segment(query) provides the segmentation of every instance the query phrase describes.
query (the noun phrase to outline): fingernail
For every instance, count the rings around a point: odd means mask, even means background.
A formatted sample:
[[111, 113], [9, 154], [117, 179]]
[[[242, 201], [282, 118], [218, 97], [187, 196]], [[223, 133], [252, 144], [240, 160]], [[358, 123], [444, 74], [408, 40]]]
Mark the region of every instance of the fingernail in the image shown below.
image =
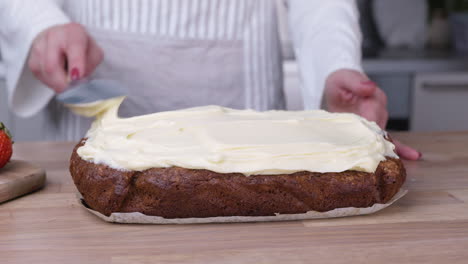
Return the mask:
[[420, 152], [417, 153], [419, 154], [418, 159], [421, 159], [422, 157], [422, 153]]
[[360, 82], [364, 85], [368, 85], [371, 86], [369, 85], [376, 86], [378, 85], [374, 82], [369, 80], [367, 81]]
[[71, 71], [71, 74], [70, 78], [72, 81], [79, 80], [80, 78], [80, 73], [78, 69], [77, 68], [73, 68]]

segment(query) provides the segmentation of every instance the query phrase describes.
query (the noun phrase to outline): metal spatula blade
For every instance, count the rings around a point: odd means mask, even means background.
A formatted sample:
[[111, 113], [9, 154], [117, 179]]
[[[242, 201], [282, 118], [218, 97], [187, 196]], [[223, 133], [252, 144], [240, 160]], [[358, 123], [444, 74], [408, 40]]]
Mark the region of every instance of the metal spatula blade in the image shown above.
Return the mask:
[[61, 93], [56, 96], [57, 100], [65, 104], [81, 104], [90, 103], [94, 102], [113, 98], [128, 95], [128, 89], [120, 83], [116, 81], [107, 79], [84, 79], [80, 80], [71, 82], [70, 86], [65, 92]]

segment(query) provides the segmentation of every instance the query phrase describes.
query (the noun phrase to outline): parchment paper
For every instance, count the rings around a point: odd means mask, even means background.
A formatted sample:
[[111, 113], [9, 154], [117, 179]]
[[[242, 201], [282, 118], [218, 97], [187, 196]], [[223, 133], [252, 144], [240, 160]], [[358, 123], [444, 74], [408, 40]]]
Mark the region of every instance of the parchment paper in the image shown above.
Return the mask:
[[409, 191], [401, 189], [387, 204], [375, 204], [371, 207], [363, 208], [347, 207], [349, 208], [339, 208], [325, 212], [310, 211], [302, 214], [277, 214], [274, 216], [233, 216], [198, 218], [181, 218], [167, 219], [162, 217], [145, 215], [137, 212], [133, 213], [113, 213], [109, 216], [106, 216], [88, 207], [80, 194], [77, 194], [81, 204], [90, 212], [107, 222], [133, 224], [190, 224], [213, 223], [263, 222], [278, 221], [304, 220], [311, 219], [333, 218], [350, 216], [371, 214], [381, 210], [387, 207], [405, 195]]

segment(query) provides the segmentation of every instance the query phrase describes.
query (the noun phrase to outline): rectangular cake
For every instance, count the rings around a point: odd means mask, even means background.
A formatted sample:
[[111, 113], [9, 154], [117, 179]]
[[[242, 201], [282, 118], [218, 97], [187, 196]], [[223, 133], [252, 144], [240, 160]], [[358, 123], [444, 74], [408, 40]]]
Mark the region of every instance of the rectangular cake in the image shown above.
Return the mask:
[[147, 215], [168, 218], [180, 218], [230, 216], [271, 216], [277, 214], [298, 214], [310, 211], [325, 212], [338, 208], [351, 207], [366, 208], [378, 203], [386, 203], [397, 193], [405, 180], [405, 170], [402, 163], [394, 151], [394, 146], [383, 131], [374, 123], [353, 114], [333, 113], [319, 110], [290, 112], [286, 111], [257, 112], [252, 110], [237, 110], [214, 106], [208, 106], [127, 118], [118, 118], [118, 106], [123, 99], [119, 99], [98, 113], [96, 120], [84, 139], [76, 146], [71, 157], [70, 172], [77, 187], [89, 207], [107, 216], [113, 213], [139, 212]]

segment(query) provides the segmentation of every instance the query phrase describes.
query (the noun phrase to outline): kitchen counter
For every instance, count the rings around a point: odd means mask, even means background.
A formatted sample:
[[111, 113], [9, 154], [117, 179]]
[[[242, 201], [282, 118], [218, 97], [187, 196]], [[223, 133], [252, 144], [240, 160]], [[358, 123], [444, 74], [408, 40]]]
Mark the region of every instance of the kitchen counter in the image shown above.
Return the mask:
[[11, 263], [173, 263], [190, 261], [194, 263], [309, 263], [317, 261], [327, 263], [439, 263], [443, 262], [466, 263], [468, 257], [468, 165], [468, 132], [453, 132], [449, 133], [401, 133], [393, 136], [422, 150], [425, 160], [417, 162], [405, 162], [408, 173], [406, 187], [410, 192], [391, 207], [373, 215], [334, 219], [265, 223], [182, 225], [133, 225], [111, 224], [104, 222], [85, 210], [78, 204], [75, 194], [76, 190], [67, 169], [69, 156], [73, 147], [73, 143], [16, 143], [14, 158], [28, 160], [44, 167], [47, 171], [48, 180], [45, 188], [37, 192], [0, 205], [0, 262], [4, 264]]
[[365, 72], [370, 75], [381, 74], [412, 74], [426, 72], [454, 72], [466, 71], [468, 68], [468, 59], [466, 55], [461, 55], [449, 50], [422, 50], [400, 49], [384, 49], [376, 56], [363, 58], [363, 62], [362, 65]]
[[[362, 60], [362, 66], [367, 75], [386, 74], [412, 74], [426, 72], [465, 72], [468, 68], [468, 55], [461, 55], [449, 50], [422, 50], [400, 49], [387, 49], [380, 51], [378, 55], [371, 57], [364, 57]], [[293, 71], [297, 72], [299, 69], [292, 50], [286, 52], [284, 64], [286, 73]]]

